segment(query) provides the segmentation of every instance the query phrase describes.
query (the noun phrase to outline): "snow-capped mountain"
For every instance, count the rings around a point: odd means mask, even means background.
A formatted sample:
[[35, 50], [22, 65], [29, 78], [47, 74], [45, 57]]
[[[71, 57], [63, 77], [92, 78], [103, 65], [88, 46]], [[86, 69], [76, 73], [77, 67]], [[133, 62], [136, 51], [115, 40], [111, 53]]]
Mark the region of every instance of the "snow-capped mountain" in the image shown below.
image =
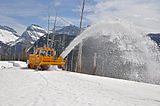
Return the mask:
[[71, 26], [65, 26], [61, 29], [57, 30], [56, 31], [57, 34], [61, 34], [74, 35], [75, 36], [79, 34], [80, 30], [80, 28], [73, 25], [69, 25]]
[[45, 34], [46, 34], [46, 31], [41, 27], [37, 25], [32, 24], [31, 26], [30, 24], [29, 28], [28, 26], [25, 32], [18, 38], [20, 39], [17, 39], [15, 43], [28, 41], [33, 44], [33, 43], [39, 39], [39, 38]]
[[19, 36], [15, 30], [7, 26], [1, 26], [0, 24], [0, 41], [5, 44], [10, 43], [8, 42], [12, 42], [18, 39]]

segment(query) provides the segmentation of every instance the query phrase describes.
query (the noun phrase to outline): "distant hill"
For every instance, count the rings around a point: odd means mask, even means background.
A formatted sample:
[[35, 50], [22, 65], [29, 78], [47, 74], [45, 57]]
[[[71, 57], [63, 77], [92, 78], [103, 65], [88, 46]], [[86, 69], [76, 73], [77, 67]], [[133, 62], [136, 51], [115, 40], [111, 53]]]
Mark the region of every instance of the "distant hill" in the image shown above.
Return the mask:
[[1, 26], [0, 24], [0, 41], [5, 44], [10, 43], [8, 42], [13, 42], [18, 39], [19, 36], [15, 30], [7, 26]]
[[14, 45], [20, 42], [24, 42], [28, 41], [32, 44], [36, 41], [42, 36], [47, 33], [46, 30], [41, 27], [37, 25], [31, 24], [33, 25], [28, 26], [26, 30], [25, 29], [25, 33], [24, 31], [23, 34], [17, 39], [13, 45]]
[[148, 34], [148, 35], [152, 40], [156, 42], [159, 47], [160, 47], [160, 33], [156, 34]]
[[[3, 57], [3, 60], [7, 59], [8, 60], [13, 59], [13, 56], [15, 60], [20, 59], [20, 57], [22, 57], [24, 50], [28, 50], [32, 47], [31, 52], [33, 52], [33, 47], [41, 47], [46, 46], [46, 39], [47, 31], [38, 25], [32, 24], [31, 25], [27, 27], [25, 31], [23, 32], [21, 36], [17, 34], [17, 33], [14, 29], [7, 26], [0, 26], [0, 53], [0, 57]], [[68, 25], [70, 26], [64, 26], [60, 29], [56, 30], [55, 43], [55, 50], [57, 51], [57, 55], [61, 55], [60, 54], [65, 48], [79, 33], [80, 29], [77, 27], [73, 25]], [[50, 37], [51, 38], [53, 34], [51, 32]], [[1, 32], [2, 29], [3, 32]]]
[[80, 28], [76, 26], [72, 25], [68, 26], [64, 26], [62, 29], [56, 30], [57, 35], [58, 34], [64, 34], [76, 36], [79, 34], [80, 30]]

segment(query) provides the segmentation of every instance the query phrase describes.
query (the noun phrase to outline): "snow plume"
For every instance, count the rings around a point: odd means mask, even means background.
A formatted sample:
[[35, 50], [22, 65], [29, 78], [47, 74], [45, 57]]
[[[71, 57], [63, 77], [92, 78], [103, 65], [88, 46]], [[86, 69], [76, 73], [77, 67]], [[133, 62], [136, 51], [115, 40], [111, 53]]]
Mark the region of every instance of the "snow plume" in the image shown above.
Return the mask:
[[88, 19], [94, 23], [98, 22], [100, 20], [106, 20], [112, 18], [118, 18], [132, 22], [143, 30], [148, 33], [155, 32], [155, 33], [160, 32], [160, 28], [159, 30], [160, 24], [160, 9], [159, 4], [160, 6], [160, 1], [158, 0], [93, 0], [97, 3], [94, 5], [92, 5], [87, 8], [91, 7], [90, 8], [91, 14], [89, 14], [86, 16], [87, 18]]
[[[160, 53], [157, 46], [151, 39], [146, 36], [147, 33], [156, 32], [160, 32], [160, 24], [159, 6], [160, 2], [157, 0], [144, 0], [138, 1], [140, 0], [94, 0], [97, 4], [91, 6], [91, 12], [86, 17], [94, 23], [91, 27], [87, 28], [84, 32], [75, 38], [61, 55], [63, 58], [77, 45], [84, 40], [83, 46], [82, 61], [82, 68], [86, 74], [89, 69], [93, 71], [93, 56], [96, 51], [97, 54], [97, 64], [96, 75], [102, 75], [110, 77], [127, 79], [152, 83], [160, 84], [160, 71], [159, 73], [160, 65]], [[89, 40], [92, 38], [94, 40]]]
[[[93, 56], [96, 51], [97, 55], [97, 70], [96, 74], [110, 77], [121, 78], [140, 81], [159, 84], [160, 82], [160, 71], [159, 73], [160, 65], [160, 53], [156, 44], [141, 31], [135, 26], [131, 23], [121, 20], [114, 20], [110, 21], [102, 21], [92, 26], [85, 30], [82, 34], [75, 38], [61, 55], [63, 57], [64, 57], [77, 45], [81, 42], [84, 41], [83, 47], [83, 55], [85, 60], [82, 61], [82, 63], [88, 65], [85, 67], [89, 67], [93, 68], [93, 66], [89, 66], [89, 65], [93, 65]], [[92, 37], [96, 40], [91, 40], [95, 43], [90, 44], [89, 40], [90, 38], [89, 37]], [[86, 41], [83, 40], [88, 38], [88, 40]], [[108, 76], [109, 74], [110, 72], [110, 76]], [[103, 69], [100, 68], [103, 67]]]

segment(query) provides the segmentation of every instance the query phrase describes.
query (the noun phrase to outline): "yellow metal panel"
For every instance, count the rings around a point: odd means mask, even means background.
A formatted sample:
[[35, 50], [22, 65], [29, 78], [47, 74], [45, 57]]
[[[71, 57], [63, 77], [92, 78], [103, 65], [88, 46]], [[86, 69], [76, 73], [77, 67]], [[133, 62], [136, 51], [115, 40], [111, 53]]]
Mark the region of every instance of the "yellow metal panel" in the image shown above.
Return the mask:
[[[60, 56], [60, 57], [57, 58], [53, 56], [51, 57], [47, 56], [43, 56], [31, 54], [29, 57], [29, 64], [31, 68], [34, 68], [36, 66], [51, 65], [64, 65], [66, 62], [67, 58], [64, 59], [64, 58]], [[54, 52], [54, 48], [40, 47], [42, 48], [37, 48], [37, 50], [53, 50], [53, 54]]]

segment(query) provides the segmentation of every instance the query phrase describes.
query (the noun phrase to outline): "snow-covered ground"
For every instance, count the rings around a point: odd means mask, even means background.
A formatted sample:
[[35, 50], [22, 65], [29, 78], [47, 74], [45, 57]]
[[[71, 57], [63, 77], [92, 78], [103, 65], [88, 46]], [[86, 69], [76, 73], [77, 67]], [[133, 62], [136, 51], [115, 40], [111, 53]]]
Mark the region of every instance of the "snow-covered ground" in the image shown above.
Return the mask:
[[17, 62], [11, 61], [13, 62], [0, 62], [0, 77], [0, 106], [160, 106], [160, 85], [155, 85], [136, 82], [110, 78], [87, 75], [58, 70], [57, 68], [53, 68], [48, 71], [39, 71], [27, 69], [24, 62]]

